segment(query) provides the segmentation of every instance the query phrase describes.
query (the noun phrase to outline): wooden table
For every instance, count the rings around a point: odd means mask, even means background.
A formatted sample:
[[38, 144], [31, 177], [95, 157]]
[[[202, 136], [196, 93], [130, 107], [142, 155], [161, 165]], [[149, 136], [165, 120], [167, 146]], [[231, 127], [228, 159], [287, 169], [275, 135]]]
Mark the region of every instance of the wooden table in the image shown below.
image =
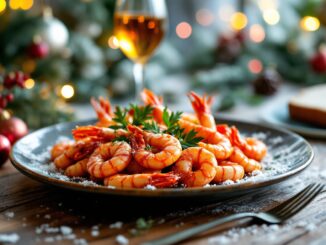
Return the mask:
[[[19, 238], [17, 244], [108, 244], [115, 244], [118, 235], [122, 235], [129, 240], [129, 244], [135, 244], [195, 225], [233, 212], [267, 210], [284, 201], [310, 182], [315, 181], [326, 182], [326, 141], [308, 139], [315, 151], [315, 159], [308, 169], [296, 177], [286, 182], [272, 187], [266, 191], [222, 202], [216, 202], [207, 206], [196, 203], [150, 202], [144, 200], [136, 202], [131, 199], [116, 199], [64, 190], [44, 185], [26, 177], [13, 168], [9, 161], [0, 171], [0, 234], [17, 234]], [[253, 225], [246, 223], [239, 228], [214, 230], [196, 237], [184, 243], [187, 244], [262, 244], [317, 244], [326, 244], [326, 194], [324, 190], [310, 205], [284, 225], [279, 226]], [[151, 228], [145, 227], [152, 222]]]

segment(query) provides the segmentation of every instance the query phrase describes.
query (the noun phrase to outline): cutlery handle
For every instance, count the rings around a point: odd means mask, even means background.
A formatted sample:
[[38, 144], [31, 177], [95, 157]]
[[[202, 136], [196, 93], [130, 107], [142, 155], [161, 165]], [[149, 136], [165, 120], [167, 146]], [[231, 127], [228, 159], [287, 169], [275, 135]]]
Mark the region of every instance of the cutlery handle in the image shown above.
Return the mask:
[[235, 214], [205, 223], [179, 232], [177, 232], [171, 235], [167, 235], [161, 238], [146, 242], [141, 245], [170, 245], [184, 240], [198, 234], [211, 229], [219, 225], [238, 220], [245, 218], [256, 217], [256, 214], [247, 212], [248, 213], [243, 213]]

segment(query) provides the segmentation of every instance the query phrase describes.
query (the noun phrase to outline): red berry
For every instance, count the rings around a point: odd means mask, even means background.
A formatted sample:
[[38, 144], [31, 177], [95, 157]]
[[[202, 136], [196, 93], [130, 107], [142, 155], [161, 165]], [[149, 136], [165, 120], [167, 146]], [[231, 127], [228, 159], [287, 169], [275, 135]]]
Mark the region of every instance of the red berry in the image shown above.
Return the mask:
[[12, 102], [14, 99], [14, 95], [11, 93], [10, 93], [5, 96], [7, 97], [5, 97], [8, 102]]
[[310, 63], [314, 71], [318, 73], [322, 73], [326, 72], [326, 51], [320, 51], [314, 55], [310, 61]]
[[4, 84], [3, 82], [5, 88], [9, 89], [13, 88], [16, 84], [15, 73], [9, 73], [9, 74], [5, 76], [4, 80]]

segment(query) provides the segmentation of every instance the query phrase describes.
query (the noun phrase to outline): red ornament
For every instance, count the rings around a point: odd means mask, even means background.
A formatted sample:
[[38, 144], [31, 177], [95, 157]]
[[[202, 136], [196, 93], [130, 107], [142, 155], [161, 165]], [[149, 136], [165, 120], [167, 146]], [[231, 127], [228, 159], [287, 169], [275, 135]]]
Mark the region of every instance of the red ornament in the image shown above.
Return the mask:
[[12, 93], [8, 93], [5, 98], [7, 98], [5, 99], [9, 102], [12, 102], [14, 99], [14, 94]]
[[47, 44], [43, 42], [38, 42], [40, 43], [32, 43], [28, 48], [28, 50], [27, 50], [30, 57], [35, 58], [41, 59], [45, 57], [49, 54], [49, 48]]
[[7, 101], [6, 97], [5, 97], [1, 95], [0, 96], [0, 112], [2, 108], [3, 110], [7, 105]]
[[2, 166], [7, 160], [8, 159], [11, 147], [10, 140], [9, 142], [8, 138], [3, 135], [0, 135], [0, 166]]
[[28, 133], [28, 129], [25, 123], [21, 119], [14, 117], [10, 117], [12, 118], [0, 120], [0, 133], [8, 138], [11, 144], [12, 144], [20, 138], [24, 136]]
[[322, 73], [326, 72], [326, 50], [322, 50], [318, 52], [311, 58], [310, 63], [310, 64], [314, 71], [318, 73]]

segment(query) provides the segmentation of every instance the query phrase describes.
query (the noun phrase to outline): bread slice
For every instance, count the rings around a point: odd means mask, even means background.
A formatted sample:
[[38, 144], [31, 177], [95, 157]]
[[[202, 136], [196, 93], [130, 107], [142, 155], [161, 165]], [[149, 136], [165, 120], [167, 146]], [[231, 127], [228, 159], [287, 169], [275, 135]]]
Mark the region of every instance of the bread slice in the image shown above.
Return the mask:
[[313, 124], [322, 127], [326, 127], [326, 84], [318, 85], [310, 87], [304, 89], [298, 94], [291, 99], [289, 103], [289, 109], [290, 117], [293, 119]]

